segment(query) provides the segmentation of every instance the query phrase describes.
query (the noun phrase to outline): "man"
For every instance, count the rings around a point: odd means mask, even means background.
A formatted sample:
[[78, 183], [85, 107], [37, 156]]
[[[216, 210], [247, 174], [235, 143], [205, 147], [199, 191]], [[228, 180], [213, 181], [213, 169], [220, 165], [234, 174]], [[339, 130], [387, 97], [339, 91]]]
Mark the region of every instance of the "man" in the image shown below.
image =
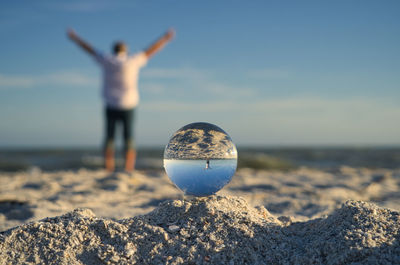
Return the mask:
[[137, 87], [139, 70], [146, 64], [149, 58], [159, 51], [174, 37], [175, 33], [172, 29], [169, 30], [145, 50], [136, 54], [128, 56], [128, 46], [122, 42], [116, 42], [113, 47], [113, 55], [105, 55], [98, 51], [76, 34], [74, 30], [69, 29], [67, 33], [70, 39], [73, 41], [96, 60], [102, 68], [103, 72], [103, 95], [105, 106], [105, 113], [106, 129], [104, 149], [105, 166], [108, 171], [113, 171], [115, 167], [114, 156], [114, 141], [115, 127], [118, 122], [122, 123], [123, 127], [124, 146], [125, 154], [125, 170], [129, 172], [133, 171], [135, 167], [136, 155], [135, 144], [132, 134], [132, 130], [134, 111], [139, 102], [139, 95]]

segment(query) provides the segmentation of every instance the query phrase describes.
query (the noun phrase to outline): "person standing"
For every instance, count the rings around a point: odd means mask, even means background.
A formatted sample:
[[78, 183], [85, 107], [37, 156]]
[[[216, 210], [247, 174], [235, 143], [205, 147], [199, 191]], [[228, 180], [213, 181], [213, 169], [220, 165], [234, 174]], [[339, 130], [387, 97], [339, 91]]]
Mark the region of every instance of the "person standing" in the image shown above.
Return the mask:
[[97, 61], [103, 71], [103, 96], [105, 108], [105, 137], [104, 148], [105, 168], [109, 171], [115, 170], [114, 149], [114, 141], [116, 124], [121, 123], [123, 127], [123, 133], [125, 157], [125, 170], [129, 172], [133, 171], [135, 167], [136, 155], [135, 144], [133, 136], [133, 126], [135, 109], [139, 103], [138, 82], [139, 71], [153, 55], [162, 49], [175, 35], [175, 31], [170, 29], [147, 48], [143, 51], [132, 55], [128, 55], [128, 48], [127, 44], [121, 41], [115, 42], [112, 49], [112, 55], [107, 55], [93, 48], [89, 43], [84, 40], [72, 29], [68, 29], [67, 34], [69, 38]]

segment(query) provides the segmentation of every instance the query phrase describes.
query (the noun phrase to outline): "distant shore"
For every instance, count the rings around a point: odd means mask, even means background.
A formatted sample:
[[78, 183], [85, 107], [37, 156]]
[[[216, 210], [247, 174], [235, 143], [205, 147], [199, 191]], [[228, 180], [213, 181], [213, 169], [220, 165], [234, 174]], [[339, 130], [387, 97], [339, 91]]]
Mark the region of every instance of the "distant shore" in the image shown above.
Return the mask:
[[[255, 148], [238, 146], [238, 168], [270, 169], [285, 170], [291, 170], [305, 166], [305, 167], [326, 170], [335, 170], [342, 166], [359, 167], [374, 169], [380, 168], [395, 169], [400, 167], [400, 147], [263, 147]], [[33, 168], [39, 168], [46, 171], [69, 170], [77, 170], [81, 168], [94, 169], [101, 169], [103, 166], [103, 157], [100, 148], [0, 148], [0, 171], [12, 172], [29, 170]], [[137, 167], [142, 170], [149, 169], [163, 169], [163, 147], [138, 148], [138, 156]], [[117, 152], [117, 165], [123, 165], [123, 157], [122, 152]]]

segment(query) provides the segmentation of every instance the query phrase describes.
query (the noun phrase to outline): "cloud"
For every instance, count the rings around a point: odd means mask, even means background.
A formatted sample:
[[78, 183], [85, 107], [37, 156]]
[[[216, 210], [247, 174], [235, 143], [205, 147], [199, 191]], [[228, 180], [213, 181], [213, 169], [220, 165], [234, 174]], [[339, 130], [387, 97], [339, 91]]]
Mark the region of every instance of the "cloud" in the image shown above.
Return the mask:
[[257, 98], [257, 90], [250, 87], [245, 87], [241, 88], [225, 84], [221, 82], [205, 80], [197, 80], [195, 81], [189, 80], [187, 81], [170, 83], [159, 81], [144, 81], [139, 86], [141, 95], [147, 99], [152, 101], [161, 98], [164, 100], [173, 99], [179, 102], [185, 101], [189, 102], [198, 101], [208, 101], [225, 100], [223, 101], [232, 100], [248, 100]]
[[225, 124], [235, 138], [246, 144], [368, 144], [399, 144], [400, 125], [396, 122], [400, 114], [400, 106], [382, 99], [381, 100], [362, 98], [334, 99], [317, 98], [288, 98], [284, 99], [256, 99], [252, 101], [239, 101], [235, 100], [206, 102], [181, 102], [174, 100], [151, 102], [142, 104], [143, 115], [150, 117], [160, 116], [161, 120], [167, 120], [171, 123], [175, 120], [187, 121], [196, 120], [207, 120]]
[[78, 0], [80, 1], [74, 0], [76, 1], [54, 2], [56, 1], [45, 3], [48, 8], [60, 10], [68, 12], [75, 12], [88, 13], [105, 11], [113, 9], [121, 8], [125, 8], [133, 4], [129, 2], [123, 2], [107, 1], [101, 0], [97, 1], [93, 1], [83, 0], [85, 1]]
[[198, 112], [206, 112], [210, 113], [223, 112], [227, 112], [236, 117], [252, 117], [256, 119], [280, 119], [284, 122], [293, 122], [297, 124], [314, 122], [334, 125], [346, 123], [347, 124], [353, 123], [358, 124], [373, 123], [377, 124], [384, 123], [392, 124], [396, 127], [400, 128], [393, 120], [400, 116], [400, 107], [394, 104], [390, 104], [383, 100], [361, 99], [335, 99], [313, 98], [288, 98], [284, 99], [257, 99], [245, 101], [235, 100], [234, 99], [202, 102], [182, 102], [175, 100], [169, 100], [149, 102], [143, 103], [142, 108], [146, 111], [154, 111], [166, 113], [171, 112], [193, 113]]
[[[210, 70], [198, 69], [190, 67], [183, 67], [179, 68], [155, 68], [147, 69], [143, 70], [143, 77], [148, 78], [173, 79], [198, 79], [211, 80], [215, 79], [216, 73]], [[245, 73], [246, 77], [250, 78], [265, 79], [286, 79], [290, 77], [290, 73], [285, 70], [269, 68], [262, 68], [260, 69], [254, 69]]]
[[154, 95], [162, 96], [167, 98], [172, 97], [182, 99], [196, 98], [199, 100], [203, 100], [210, 97], [213, 98], [229, 99], [234, 98], [253, 98], [256, 94], [256, 89], [249, 87], [239, 87], [236, 85], [229, 84], [229, 80], [221, 79], [220, 75], [214, 71], [185, 67], [180, 68], [155, 68], [143, 71], [141, 75], [141, 82], [140, 87], [141, 93], [148, 93]]
[[62, 71], [58, 72], [40, 75], [12, 75], [0, 74], [0, 89], [15, 88], [29, 88], [44, 85], [53, 85], [58, 86], [62, 85], [81, 86], [85, 86], [98, 85], [99, 81], [95, 78], [81, 73], [69, 71]]
[[[266, 93], [261, 91], [260, 87], [254, 86], [254, 82], [246, 82], [250, 85], [239, 85], [235, 82], [236, 78], [225, 78], [227, 74], [220, 70], [208, 70], [190, 67], [183, 67], [179, 68], [158, 68], [144, 69], [141, 75], [143, 82], [141, 88], [149, 87], [149, 93], [166, 96], [173, 95], [178, 98], [195, 97], [202, 101], [208, 97], [227, 99], [249, 99], [259, 97]], [[243, 78], [247, 79], [270, 79], [274, 78], [285, 79], [290, 77], [289, 71], [276, 69], [255, 69], [243, 74]], [[258, 80], [258, 86], [262, 86], [262, 80]]]
[[143, 84], [142, 84], [140, 88], [141, 91], [147, 93], [149, 93], [155, 95], [159, 95], [164, 94], [164, 93], [167, 89], [165, 85], [161, 83], [151, 82], [147, 82]]
[[210, 77], [210, 73], [209, 71], [201, 70], [202, 69], [188, 68], [184, 67], [182, 68], [152, 68], [143, 70], [142, 76], [145, 78], [158, 79], [205, 79]]
[[246, 73], [248, 78], [265, 79], [286, 79], [290, 77], [290, 73], [288, 71], [279, 69], [267, 68], [263, 68], [265, 69], [255, 69]]
[[75, 72], [57, 72], [59, 73], [54, 73], [49, 75], [45, 75], [41, 81], [44, 82], [55, 84], [59, 84], [78, 85], [96, 85], [99, 83], [98, 78], [96, 78], [79, 73]]
[[8, 88], [12, 87], [12, 88], [16, 87], [21, 88], [31, 87], [34, 83], [34, 81], [31, 77], [23, 76], [15, 76], [17, 75], [12, 76], [8, 75], [0, 74], [0, 88]]
[[187, 102], [171, 100], [165, 101], [155, 101], [148, 103], [143, 103], [141, 109], [146, 111], [167, 112], [207, 112], [228, 111], [233, 111], [235, 104], [231, 102], [209, 102], [205, 103], [201, 102]]

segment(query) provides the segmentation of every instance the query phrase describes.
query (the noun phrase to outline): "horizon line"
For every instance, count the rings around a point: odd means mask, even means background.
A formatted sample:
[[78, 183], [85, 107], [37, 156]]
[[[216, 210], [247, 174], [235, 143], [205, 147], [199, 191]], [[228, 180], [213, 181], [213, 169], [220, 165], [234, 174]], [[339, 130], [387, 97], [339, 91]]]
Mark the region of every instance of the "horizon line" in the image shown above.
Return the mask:
[[[300, 149], [311, 149], [315, 148], [322, 149], [326, 148], [327, 149], [354, 149], [358, 148], [363, 149], [363, 148], [384, 149], [395, 149], [400, 148], [400, 144], [396, 143], [397, 144], [273, 144], [258, 145], [252, 144], [244, 144], [236, 145], [237, 149]], [[0, 151], [4, 151], [33, 150], [76, 150], [100, 150], [102, 149], [101, 145], [0, 145]], [[166, 145], [139, 145], [136, 149], [138, 150], [155, 149], [164, 149]], [[123, 147], [117, 146], [116, 149], [117, 151]]]

